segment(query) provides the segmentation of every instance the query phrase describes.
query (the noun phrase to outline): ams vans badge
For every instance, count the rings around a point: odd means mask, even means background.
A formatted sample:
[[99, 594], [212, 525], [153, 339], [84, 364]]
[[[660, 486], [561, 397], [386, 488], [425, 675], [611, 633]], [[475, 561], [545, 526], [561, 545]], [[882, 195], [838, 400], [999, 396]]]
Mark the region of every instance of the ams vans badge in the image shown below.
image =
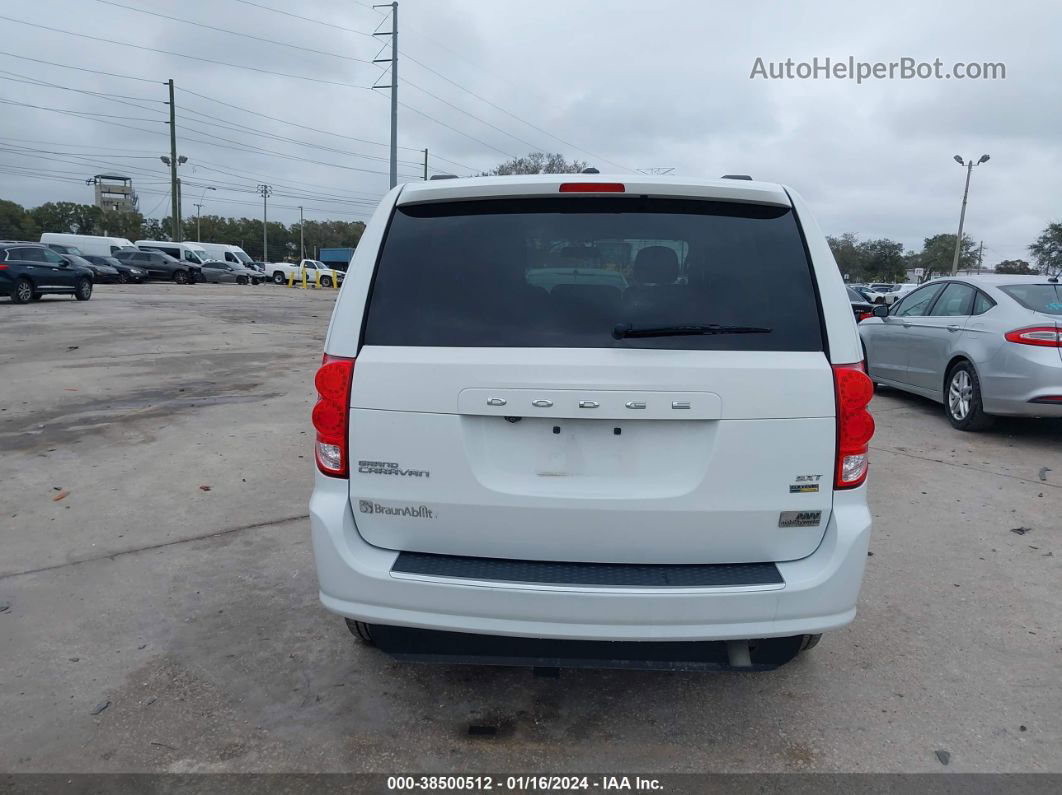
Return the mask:
[[821, 521], [822, 511], [786, 511], [780, 513], [778, 528], [809, 527], [816, 527], [820, 525]]

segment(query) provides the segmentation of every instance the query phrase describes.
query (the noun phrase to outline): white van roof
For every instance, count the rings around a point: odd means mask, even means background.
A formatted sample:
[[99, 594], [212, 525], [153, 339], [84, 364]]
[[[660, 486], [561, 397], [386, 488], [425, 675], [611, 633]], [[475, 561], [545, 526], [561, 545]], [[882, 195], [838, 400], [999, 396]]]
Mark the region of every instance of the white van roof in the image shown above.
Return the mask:
[[[788, 207], [792, 204], [786, 188], [780, 184], [741, 179], [699, 179], [684, 177], [602, 174], [549, 174], [462, 178], [408, 183], [403, 186], [397, 202], [399, 206], [424, 202], [501, 197], [524, 197], [554, 195], [561, 191], [561, 184], [583, 184], [622, 185], [625, 194], [681, 198], [709, 199], [766, 204]], [[614, 195], [617, 191], [605, 189], [600, 195]]]

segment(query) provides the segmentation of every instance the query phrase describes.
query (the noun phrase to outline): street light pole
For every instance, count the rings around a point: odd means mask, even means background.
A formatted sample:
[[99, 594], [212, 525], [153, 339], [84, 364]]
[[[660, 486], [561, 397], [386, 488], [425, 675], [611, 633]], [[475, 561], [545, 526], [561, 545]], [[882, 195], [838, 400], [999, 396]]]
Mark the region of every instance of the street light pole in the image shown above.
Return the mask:
[[216, 188], [212, 186], [204, 186], [202, 193], [201, 191], [200, 203], [196, 203], [195, 206], [197, 210], [197, 242], [201, 242], [200, 225], [200, 212], [204, 199], [206, 190], [216, 191]]
[[951, 270], [953, 277], [957, 272], [961, 251], [964, 221], [973, 166], [985, 163], [990, 159], [989, 155], [985, 154], [975, 164], [972, 159], [964, 163], [963, 158], [956, 154], [953, 159], [961, 165], [966, 167], [967, 171], [956, 242]]
[[303, 207], [299, 205], [300, 215], [300, 261], [305, 259], [304, 232], [304, 222]]

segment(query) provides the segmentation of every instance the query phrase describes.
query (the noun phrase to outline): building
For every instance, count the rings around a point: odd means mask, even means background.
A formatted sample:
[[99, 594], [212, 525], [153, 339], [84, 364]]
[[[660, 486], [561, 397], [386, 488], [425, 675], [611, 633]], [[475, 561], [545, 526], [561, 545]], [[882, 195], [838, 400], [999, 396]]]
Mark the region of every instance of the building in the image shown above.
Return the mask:
[[104, 210], [126, 213], [136, 212], [138, 204], [138, 198], [132, 184], [132, 179], [128, 177], [117, 175], [97, 174], [87, 182], [95, 185], [95, 205]]

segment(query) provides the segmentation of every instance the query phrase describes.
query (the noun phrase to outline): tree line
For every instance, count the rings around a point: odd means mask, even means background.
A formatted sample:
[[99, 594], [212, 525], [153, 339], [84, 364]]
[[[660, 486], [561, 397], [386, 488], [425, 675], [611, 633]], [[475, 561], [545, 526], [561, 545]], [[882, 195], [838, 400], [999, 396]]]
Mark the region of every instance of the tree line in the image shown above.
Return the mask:
[[[11, 201], [0, 200], [0, 239], [37, 240], [43, 231], [101, 234], [136, 239], [170, 240], [170, 218], [144, 218], [140, 213], [116, 214], [91, 205], [68, 202], [50, 202], [29, 210]], [[925, 238], [920, 250], [904, 250], [903, 244], [886, 238], [861, 240], [855, 234], [847, 233], [827, 239], [841, 272], [851, 282], [905, 282], [909, 270], [923, 268], [922, 280], [950, 272], [954, 254], [956, 234], [938, 234]], [[195, 217], [182, 220], [183, 239], [240, 245], [253, 259], [263, 259], [261, 219], [210, 216], [201, 216], [198, 229]], [[1062, 274], [1062, 221], [1051, 223], [1028, 248], [1033, 264], [1023, 259], [1005, 260], [995, 265], [996, 272], [1018, 274]], [[504, 162], [479, 176], [523, 174], [547, 174], [580, 173], [588, 164], [580, 160], [567, 161], [562, 154], [536, 152]], [[364, 222], [331, 221], [305, 221], [304, 236], [307, 255], [312, 256], [315, 247], [356, 247], [364, 230]], [[272, 222], [268, 224], [269, 258], [274, 260], [299, 257], [300, 226]], [[964, 233], [959, 258], [959, 270], [975, 270], [981, 265], [974, 240]]]
[[[0, 199], [0, 239], [38, 240], [43, 232], [54, 232], [121, 237], [131, 240], [171, 240], [171, 218], [146, 218], [138, 212], [120, 213], [104, 210], [94, 205], [69, 202], [49, 202], [34, 208], [26, 208], [14, 202]], [[263, 259], [262, 220], [205, 215], [199, 219], [187, 218], [181, 223], [184, 241], [203, 241], [241, 246], [253, 259]], [[307, 220], [302, 228], [307, 256], [312, 257], [316, 248], [341, 247], [356, 247], [364, 230], [364, 222], [338, 220], [316, 221]], [[274, 260], [300, 257], [300, 225], [270, 221], [268, 225], [269, 259]]]

